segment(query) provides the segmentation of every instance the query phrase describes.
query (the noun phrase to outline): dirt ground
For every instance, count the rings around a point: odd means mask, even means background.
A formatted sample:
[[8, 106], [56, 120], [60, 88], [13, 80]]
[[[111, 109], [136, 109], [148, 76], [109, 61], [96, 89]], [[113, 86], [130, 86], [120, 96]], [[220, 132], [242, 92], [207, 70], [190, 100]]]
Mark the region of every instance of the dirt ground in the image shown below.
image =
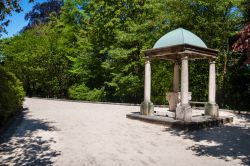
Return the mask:
[[[133, 112], [139, 111], [139, 106], [132, 106], [84, 103], [27, 98], [23, 106], [27, 109], [21, 114], [17, 118], [7, 131], [0, 138], [0, 165], [43, 165], [74, 166], [85, 165], [116, 166], [120, 165], [125, 166], [152, 166], [181, 165], [185, 166], [192, 165], [228, 165], [250, 165], [250, 116], [237, 115], [227, 112], [220, 112], [221, 115], [234, 116], [234, 123], [221, 127], [184, 133], [173, 129], [158, 125], [150, 124], [139, 121], [127, 119], [126, 114]], [[164, 108], [155, 108], [159, 110], [164, 110]]]

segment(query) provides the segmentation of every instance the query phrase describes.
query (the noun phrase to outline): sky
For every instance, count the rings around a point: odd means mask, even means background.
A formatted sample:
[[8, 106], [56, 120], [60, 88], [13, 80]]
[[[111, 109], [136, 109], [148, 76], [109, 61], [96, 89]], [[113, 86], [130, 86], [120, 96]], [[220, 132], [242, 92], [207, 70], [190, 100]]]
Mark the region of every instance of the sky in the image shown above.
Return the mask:
[[35, 2], [33, 3], [28, 3], [28, 0], [20, 0], [20, 6], [22, 7], [23, 11], [19, 13], [17, 13], [13, 12], [11, 16], [7, 17], [10, 21], [9, 25], [6, 28], [8, 34], [3, 33], [1, 38], [6, 38], [11, 37], [18, 33], [22, 28], [28, 24], [28, 20], [27, 22], [24, 18], [26, 13], [29, 13], [27, 12], [31, 11], [32, 7], [37, 3], [45, 2], [47, 0], [35, 0]]

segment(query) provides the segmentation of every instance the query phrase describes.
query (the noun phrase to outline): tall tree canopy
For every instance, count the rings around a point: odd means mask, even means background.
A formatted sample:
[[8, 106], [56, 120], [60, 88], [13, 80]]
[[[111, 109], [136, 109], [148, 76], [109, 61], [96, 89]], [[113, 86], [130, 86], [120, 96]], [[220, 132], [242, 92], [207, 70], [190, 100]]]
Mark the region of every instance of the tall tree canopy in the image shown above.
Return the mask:
[[[144, 69], [143, 58], [143, 49], [150, 48], [160, 35], [160, 32], [167, 30], [167, 24], [165, 24], [164, 1], [94, 1], [90, 1], [85, 7], [84, 14], [85, 12], [85, 32], [88, 44], [88, 50], [74, 58], [74, 64], [73, 69], [74, 73], [81, 76], [82, 80], [71, 89], [71, 93], [78, 89], [78, 87], [86, 87], [95, 90], [96, 88], [104, 92], [105, 96], [103, 100], [129, 102], [140, 102], [143, 95], [143, 73]], [[167, 87], [166, 85], [159, 93], [156, 86], [154, 89], [157, 94], [164, 94]], [[170, 79], [162, 80], [165, 85], [171, 81]], [[167, 71], [163, 76], [170, 74]], [[91, 75], [86, 73], [91, 72]], [[86, 60], [82, 59], [88, 59], [86, 64]], [[159, 65], [157, 62], [156, 67]]]
[[250, 24], [246, 26], [239, 32], [238, 36], [238, 40], [234, 43], [233, 47], [233, 51], [236, 52], [243, 52], [250, 53]]
[[[28, 94], [49, 97], [68, 97], [74, 99], [141, 103], [143, 98], [144, 50], [151, 48], [159, 38], [171, 30], [182, 27], [191, 31], [201, 37], [210, 48], [218, 49], [219, 53], [217, 62], [218, 98], [220, 106], [235, 108], [237, 104], [228, 100], [237, 97], [238, 93], [234, 96], [239, 88], [235, 83], [236, 76], [240, 69], [233, 72], [237, 65], [237, 57], [231, 50], [231, 37], [235, 35], [244, 24], [247, 16], [243, 13], [247, 9], [242, 7], [246, 0], [210, 0], [189, 0], [181, 1], [171, 0], [167, 1], [163, 0], [123, 0], [117, 1], [93, 0], [89, 1], [65, 0], [62, 7], [49, 8], [45, 10], [48, 6], [36, 6], [27, 16], [41, 17], [45, 24], [40, 24], [12, 38], [2, 41], [2, 53], [5, 57], [5, 65], [21, 79]], [[172, 62], [154, 60], [152, 64], [152, 101], [157, 104], [166, 104], [165, 93], [170, 89], [172, 82]], [[193, 100], [202, 101], [207, 101], [208, 87], [208, 61], [190, 61], [190, 88]], [[240, 109], [246, 108], [246, 101], [241, 99]], [[243, 80], [243, 84], [248, 82], [241, 74], [238, 79]], [[55, 14], [45, 14], [53, 10]], [[50, 0], [49, 2], [57, 3], [59, 2]], [[228, 89], [234, 89], [232, 94]], [[40, 11], [46, 13], [40, 15]], [[243, 96], [249, 96], [248, 92]], [[36, 19], [33, 24], [36, 25]]]
[[250, 23], [250, 1], [248, 0], [244, 0], [242, 3], [242, 7], [243, 11], [242, 9], [242, 15], [243, 13], [245, 23]]
[[25, 20], [28, 20], [29, 22], [27, 26], [23, 29], [27, 29], [41, 24], [49, 22], [49, 20], [50, 16], [53, 12], [54, 16], [59, 17], [61, 9], [61, 8], [63, 5], [63, 0], [48, 0], [47, 2], [39, 3], [35, 3], [37, 4], [33, 6], [32, 10], [25, 15]]

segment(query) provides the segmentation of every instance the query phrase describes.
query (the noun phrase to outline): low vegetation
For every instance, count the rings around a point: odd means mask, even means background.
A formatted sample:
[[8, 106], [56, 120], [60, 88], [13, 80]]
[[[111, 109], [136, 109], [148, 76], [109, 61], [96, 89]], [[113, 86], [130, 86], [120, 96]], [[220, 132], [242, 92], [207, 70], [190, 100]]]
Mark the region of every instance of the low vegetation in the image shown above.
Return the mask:
[[15, 115], [17, 111], [21, 110], [22, 106], [22, 103], [24, 99], [24, 90], [22, 86], [22, 83], [16, 78], [14, 74], [8, 71], [2, 67], [0, 65], [0, 100], [0, 128], [14, 115]]

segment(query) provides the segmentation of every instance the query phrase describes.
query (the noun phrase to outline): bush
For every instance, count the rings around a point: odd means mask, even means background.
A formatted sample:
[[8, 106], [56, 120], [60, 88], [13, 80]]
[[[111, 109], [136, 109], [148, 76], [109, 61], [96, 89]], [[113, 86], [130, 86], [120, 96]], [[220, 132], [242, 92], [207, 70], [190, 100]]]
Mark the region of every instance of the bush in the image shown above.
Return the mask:
[[24, 101], [24, 90], [20, 81], [16, 78], [14, 74], [8, 71], [4, 68], [0, 66], [0, 127], [2, 127], [17, 111], [21, 109], [23, 101]]
[[218, 103], [220, 107], [225, 108], [239, 110], [246, 111], [250, 111], [250, 104], [249, 100], [250, 96], [250, 69], [246, 67], [237, 65], [235, 65], [228, 68], [228, 73], [226, 78], [224, 87], [218, 91]]
[[69, 97], [72, 99], [80, 100], [93, 101], [102, 101], [103, 97], [104, 99], [105, 94], [103, 89], [95, 89], [91, 90], [84, 84], [80, 84], [82, 85], [78, 85], [72, 86], [69, 90]]

